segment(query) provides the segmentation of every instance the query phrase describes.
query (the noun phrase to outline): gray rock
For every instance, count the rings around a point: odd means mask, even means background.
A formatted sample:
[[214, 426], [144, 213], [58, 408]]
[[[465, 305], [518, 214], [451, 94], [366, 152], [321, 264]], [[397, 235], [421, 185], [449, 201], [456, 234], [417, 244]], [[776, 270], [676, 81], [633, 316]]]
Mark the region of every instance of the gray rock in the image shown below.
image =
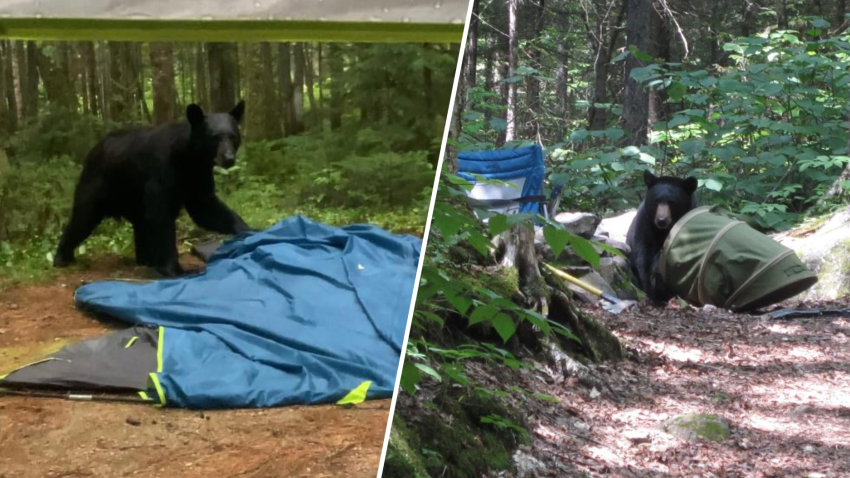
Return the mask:
[[603, 257], [600, 261], [599, 273], [604, 281], [615, 291], [614, 295], [623, 300], [638, 300], [638, 295], [633, 284], [630, 269], [627, 260], [617, 255], [612, 257]]
[[711, 441], [720, 442], [726, 439], [730, 436], [730, 431], [729, 422], [725, 419], [716, 415], [704, 414], [689, 414], [675, 417], [663, 423], [663, 427], [666, 432], [681, 439], [689, 441], [694, 441], [701, 437]]
[[629, 228], [638, 210], [634, 209], [612, 217], [604, 218], [599, 224], [594, 234], [600, 236], [606, 236], [613, 240], [626, 244], [626, 236]]
[[[800, 235], [800, 231], [791, 231], [771, 236], [776, 241], [796, 251], [806, 266], [815, 272], [818, 276], [818, 283], [814, 286], [802, 297], [809, 300], [833, 300], [850, 294], [850, 206], [834, 213], [813, 233], [805, 237], [794, 237]], [[810, 229], [812, 226], [802, 226]]]
[[516, 468], [516, 474], [517, 478], [532, 478], [540, 476], [546, 476], [545, 469], [545, 464], [543, 463], [532, 455], [519, 448], [512, 457], [513, 462]]
[[554, 216], [554, 221], [563, 225], [565, 229], [574, 234], [587, 239], [591, 238], [596, 230], [601, 221], [599, 217], [591, 213], [579, 212], [562, 212]]

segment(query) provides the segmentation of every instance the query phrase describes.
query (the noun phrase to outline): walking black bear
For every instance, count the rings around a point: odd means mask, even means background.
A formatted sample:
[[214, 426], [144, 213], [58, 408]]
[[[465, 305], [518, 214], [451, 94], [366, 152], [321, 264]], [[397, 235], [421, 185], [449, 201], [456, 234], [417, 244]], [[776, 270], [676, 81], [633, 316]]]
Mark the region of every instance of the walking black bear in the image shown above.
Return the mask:
[[647, 195], [639, 207], [627, 234], [627, 243], [630, 248], [629, 260], [632, 271], [638, 281], [638, 286], [652, 300], [659, 303], [667, 301], [674, 296], [664, 283], [658, 271], [658, 264], [660, 252], [672, 226], [685, 214], [696, 207], [696, 200], [694, 196], [698, 183], [697, 178], [691, 177], [684, 179], [672, 177], [657, 177], [648, 171], [644, 171], [644, 178], [647, 188]]
[[238, 234], [250, 230], [243, 219], [219, 200], [215, 193], [213, 165], [231, 168], [242, 139], [238, 127], [244, 114], [245, 104], [241, 100], [230, 112], [206, 115], [198, 105], [189, 105], [186, 111], [187, 121], [174, 122], [155, 127], [139, 127], [120, 130], [110, 133], [93, 148], [86, 159], [76, 190], [71, 220], [64, 231], [54, 258], [54, 266], [61, 267], [74, 262], [74, 251], [93, 231], [105, 217], [124, 218], [133, 225], [136, 261], [139, 265], [150, 266], [164, 276], [175, 276], [184, 273], [178, 261], [176, 238], [176, 220], [184, 206], [199, 227], [223, 234]]

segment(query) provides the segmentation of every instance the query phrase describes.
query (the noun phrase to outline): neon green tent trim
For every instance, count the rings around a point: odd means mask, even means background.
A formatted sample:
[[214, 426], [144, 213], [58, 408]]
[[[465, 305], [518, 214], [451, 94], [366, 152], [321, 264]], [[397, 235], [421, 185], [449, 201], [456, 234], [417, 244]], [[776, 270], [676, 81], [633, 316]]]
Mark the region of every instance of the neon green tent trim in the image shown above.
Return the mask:
[[216, 42], [294, 41], [347, 42], [412, 42], [457, 43], [461, 40], [469, 3], [465, 0], [234, 0], [226, 2], [203, 2], [180, 0], [157, 0], [141, 2], [133, 0], [42, 0], [38, 2], [22, 2], [15, 0], [0, 0], [0, 37], [25, 40], [197, 41]]

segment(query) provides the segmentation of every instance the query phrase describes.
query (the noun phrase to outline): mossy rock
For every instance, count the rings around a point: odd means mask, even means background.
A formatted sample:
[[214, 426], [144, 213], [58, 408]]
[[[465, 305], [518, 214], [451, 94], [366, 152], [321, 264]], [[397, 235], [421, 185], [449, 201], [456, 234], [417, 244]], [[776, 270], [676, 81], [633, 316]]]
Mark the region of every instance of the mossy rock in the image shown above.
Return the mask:
[[495, 270], [493, 274], [480, 276], [480, 284], [495, 293], [509, 300], [519, 292], [519, 275], [517, 269], [513, 267], [500, 268]]
[[719, 416], [708, 414], [690, 414], [676, 417], [669, 420], [664, 423], [663, 427], [666, 432], [683, 440], [692, 441], [701, 438], [716, 442], [721, 442], [730, 436], [729, 424], [727, 420]]
[[[443, 476], [457, 478], [472, 478], [512, 468], [512, 452], [520, 443], [528, 443], [529, 439], [521, 421], [521, 414], [505, 407], [494, 397], [469, 388], [460, 394], [448, 391], [438, 397], [435, 402], [439, 415], [429, 413], [426, 417], [407, 421], [407, 431], [400, 427], [397, 437], [416, 436], [415, 440], [407, 439], [408, 452], [401, 446], [396, 447], [398, 455], [393, 458], [394, 473], [408, 471], [412, 468], [416, 477], [431, 476]], [[514, 426], [503, 427], [481, 422], [483, 417], [502, 417], [503, 422]], [[392, 429], [396, 430], [396, 422], [401, 416], [396, 412]], [[418, 462], [426, 474], [420, 474]], [[409, 459], [414, 454], [417, 460]], [[404, 443], [396, 438], [398, 444]]]
[[429, 478], [422, 455], [415, 451], [419, 448], [417, 438], [413, 436], [402, 417], [398, 413], [394, 417], [382, 476], [389, 478]]

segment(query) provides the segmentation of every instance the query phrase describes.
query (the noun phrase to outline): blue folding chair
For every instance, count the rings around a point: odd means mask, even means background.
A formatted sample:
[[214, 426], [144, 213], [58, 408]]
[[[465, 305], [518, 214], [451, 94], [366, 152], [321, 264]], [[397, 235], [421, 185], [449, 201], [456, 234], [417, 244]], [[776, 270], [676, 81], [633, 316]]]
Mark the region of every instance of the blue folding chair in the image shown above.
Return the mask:
[[[477, 210], [484, 209], [505, 215], [520, 213], [540, 214], [548, 219], [550, 212], [547, 206], [550, 199], [543, 195], [544, 165], [542, 146], [536, 145], [520, 148], [458, 153], [458, 175], [473, 183], [473, 188], [465, 193], [474, 200], [473, 207]], [[477, 180], [475, 175], [507, 183], [507, 185], [488, 184]], [[563, 184], [558, 184], [553, 188], [551, 199], [558, 197], [563, 189]]]

